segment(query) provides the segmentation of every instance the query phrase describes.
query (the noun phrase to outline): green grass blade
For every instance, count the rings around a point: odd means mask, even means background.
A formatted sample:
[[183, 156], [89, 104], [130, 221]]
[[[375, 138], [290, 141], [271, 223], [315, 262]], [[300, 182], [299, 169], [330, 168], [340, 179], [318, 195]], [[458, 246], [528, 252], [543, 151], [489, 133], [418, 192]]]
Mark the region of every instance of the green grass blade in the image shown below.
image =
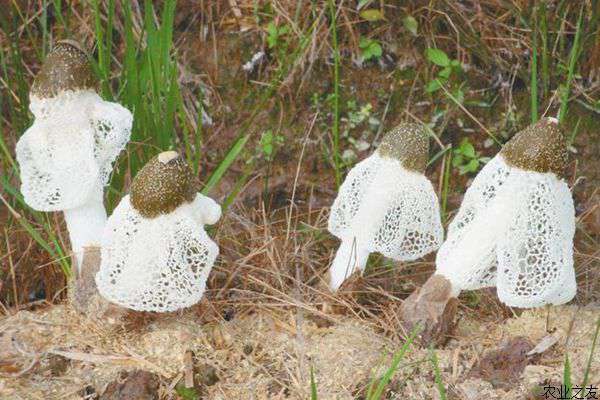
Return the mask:
[[371, 382], [368, 392], [367, 397], [368, 400], [377, 400], [381, 399], [384, 391], [394, 375], [399, 368], [400, 363], [411, 346], [419, 331], [418, 325], [412, 332], [399, 351], [394, 354], [391, 365], [386, 371], [384, 375], [379, 380], [374, 390], [373, 391], [375, 380]]
[[439, 367], [439, 363], [437, 355], [434, 349], [430, 347], [430, 361], [432, 365], [434, 373], [434, 378], [437, 391], [441, 400], [446, 400], [447, 398], [446, 390], [444, 386], [441, 374]]
[[[44, 239], [38, 231], [22, 214], [22, 213], [14, 217], [31, 238], [43, 248], [51, 257], [55, 261], [59, 262], [67, 278], [70, 274], [70, 266], [66, 260], [66, 256], [59, 243], [47, 218], [47, 214], [37, 212], [32, 210], [31, 213], [39, 225], [41, 225], [48, 239]], [[16, 188], [9, 183], [9, 178], [5, 176], [1, 176], [0, 186], [18, 203], [21, 210], [25, 210], [29, 208]]]
[[337, 7], [334, 6], [333, 0], [328, 0], [329, 4], [331, 23], [330, 29], [331, 31], [333, 51], [334, 61], [334, 80], [333, 117], [332, 135], [333, 137], [332, 155], [335, 174], [336, 187], [339, 187], [341, 183], [341, 175], [339, 137], [340, 105], [339, 93], [340, 83], [339, 73], [340, 65], [340, 58], [337, 35], [337, 22], [336, 17]]
[[538, 80], [537, 76], [538, 66], [538, 43], [537, 36], [538, 38], [537, 27], [537, 11], [538, 10], [534, 9], [533, 16], [534, 23], [533, 21], [532, 38], [533, 36], [532, 45], [532, 58], [530, 68], [531, 77], [530, 81], [531, 109], [531, 124], [538, 122]]
[[600, 333], [600, 316], [596, 323], [596, 327], [595, 332], [593, 338], [589, 356], [584, 374], [583, 382], [581, 387], [585, 390], [589, 381], [589, 375], [594, 357], [594, 355]]
[[219, 164], [215, 170], [211, 175], [202, 191], [203, 194], [208, 194], [219, 182], [222, 178], [225, 173], [231, 165], [237, 158], [240, 153], [244, 148], [250, 137], [249, 133], [239, 137], [238, 137], [232, 146], [227, 153], [225, 157]]
[[453, 155], [451, 150], [452, 148], [450, 144], [447, 149], [449, 150], [445, 158], [444, 172], [443, 177], [443, 182], [441, 200], [442, 203], [441, 206], [442, 219], [445, 224], [447, 218], [447, 202], [450, 184], [451, 168]]
[[317, 387], [315, 380], [314, 374], [314, 370], [313, 366], [311, 366], [310, 371], [310, 375], [311, 395], [311, 400], [318, 400]]
[[565, 358], [563, 372], [563, 385], [565, 389], [564, 398], [571, 398], [572, 388], [572, 380], [571, 367], [569, 357], [566, 353]]
[[540, 16], [540, 28], [542, 52], [541, 56], [542, 84], [543, 94], [546, 95], [549, 89], [550, 75], [550, 55], [548, 51], [548, 34], [547, 11], [546, 2], [542, 1], [539, 8]]
[[96, 42], [98, 56], [97, 67], [97, 71], [101, 81], [103, 95], [106, 96], [108, 89], [107, 85], [108, 77], [108, 73], [106, 63], [107, 53], [104, 40], [104, 30], [102, 25], [101, 16], [100, 4], [98, 0], [93, 0], [94, 22]]
[[583, 22], [583, 16], [584, 6], [582, 5], [579, 16], [574, 41], [570, 53], [568, 68], [567, 80], [566, 84], [562, 89], [560, 97], [561, 103], [558, 116], [559, 123], [562, 123], [567, 112], [571, 86], [574, 78], [576, 65], [580, 54], [580, 48], [581, 34]]
[[221, 207], [223, 214], [234, 201], [252, 174], [253, 170], [250, 164], [246, 169], [243, 174], [236, 182], [229, 194], [223, 202]]

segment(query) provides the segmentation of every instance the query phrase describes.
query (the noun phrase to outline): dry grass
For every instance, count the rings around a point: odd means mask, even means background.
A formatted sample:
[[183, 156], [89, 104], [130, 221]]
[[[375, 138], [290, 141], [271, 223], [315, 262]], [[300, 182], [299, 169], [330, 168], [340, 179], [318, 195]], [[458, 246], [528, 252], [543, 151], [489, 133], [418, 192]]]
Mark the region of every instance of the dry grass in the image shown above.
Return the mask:
[[[211, 305], [204, 304], [197, 308], [204, 310], [203, 318], [191, 311], [165, 315], [135, 327], [117, 324], [107, 324], [105, 319], [80, 316], [67, 306], [59, 305], [35, 313], [24, 311], [3, 320], [0, 326], [0, 338], [3, 342], [0, 384], [0, 392], [12, 399], [82, 399], [82, 391], [101, 393], [121, 370], [143, 369], [156, 374], [161, 384], [159, 399], [176, 399], [176, 390], [185, 373], [185, 354], [191, 350], [196, 368], [195, 382], [206, 382], [206, 375], [217, 376], [200, 388], [207, 398], [224, 399], [237, 398], [300, 399], [309, 397], [309, 367], [313, 366], [320, 399], [344, 399], [361, 398], [372, 379], [383, 373], [399, 343], [351, 316], [336, 316], [334, 324], [323, 324], [319, 314], [302, 307], [285, 309], [262, 306], [251, 315], [238, 315], [230, 321], [206, 321]], [[562, 362], [567, 351], [571, 359], [574, 382], [581, 382], [588, 361], [598, 308], [559, 307], [552, 310], [549, 318], [544, 310], [530, 311], [501, 323], [470, 314], [463, 315], [455, 338], [445, 348], [436, 351], [442, 381], [452, 398], [474, 399], [485, 393], [489, 399], [529, 398], [549, 384], [557, 386], [562, 382]], [[401, 396], [413, 399], [431, 399], [433, 391], [433, 372], [428, 362], [430, 354], [427, 349], [411, 348], [385, 392], [386, 399]], [[474, 377], [472, 371], [490, 349], [496, 349], [516, 337], [522, 337], [534, 346], [550, 340], [551, 346], [543, 348], [540, 354], [524, 358], [525, 367], [520, 381], [508, 380], [514, 364], [506, 366], [496, 374], [497, 381], [491, 383]], [[590, 371], [591, 383], [595, 386], [600, 366], [594, 363]], [[578, 322], [569, 327], [576, 313]]]

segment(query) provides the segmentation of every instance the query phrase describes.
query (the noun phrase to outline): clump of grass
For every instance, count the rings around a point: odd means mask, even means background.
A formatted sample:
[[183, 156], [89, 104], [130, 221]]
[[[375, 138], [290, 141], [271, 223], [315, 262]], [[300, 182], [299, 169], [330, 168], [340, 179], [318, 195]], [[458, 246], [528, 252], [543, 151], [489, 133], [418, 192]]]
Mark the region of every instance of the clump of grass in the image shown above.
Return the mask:
[[549, 90], [550, 78], [549, 64], [550, 66], [550, 55], [548, 49], [548, 25], [547, 10], [546, 1], [540, 3], [539, 8], [539, 20], [541, 39], [541, 54], [542, 58], [541, 62], [542, 78], [542, 82], [543, 94], [546, 96]]
[[600, 335], [600, 316], [596, 322], [596, 326], [590, 350], [590, 355], [589, 355], [584, 374], [584, 378], [581, 387], [585, 389], [589, 381], [589, 374], [591, 370], [592, 364], [594, 360], [594, 356], [597, 344], [598, 344], [598, 339]]
[[571, 87], [574, 79], [577, 62], [581, 52], [581, 36], [583, 21], [583, 17], [584, 5], [582, 5], [580, 9], [574, 41], [570, 51], [567, 74], [567, 77], [565, 85], [560, 87], [560, 103], [561, 103], [558, 115], [559, 124], [563, 122], [566, 114], [567, 113]]
[[441, 400], [447, 400], [446, 388], [444, 386], [440, 369], [437, 355], [434, 349], [430, 348], [429, 350], [430, 356], [429, 358], [434, 372], [434, 377], [436, 389], [438, 393]]
[[310, 373], [310, 377], [311, 395], [311, 400], [318, 400], [318, 396], [317, 387], [314, 374], [314, 369], [311, 365]]
[[400, 367], [400, 363], [406, 354], [410, 349], [420, 329], [417, 325], [413, 330], [402, 346], [394, 355], [390, 366], [386, 371], [383, 376], [378, 379], [374, 378], [369, 385], [366, 397], [367, 400], [380, 400], [382, 397], [386, 388], [394, 375]]
[[[416, 327], [411, 333], [402, 346], [393, 356], [391, 364], [380, 378], [373, 378], [368, 386], [365, 398], [367, 400], [381, 400], [384, 395], [384, 391], [391, 381], [395, 373], [399, 370], [401, 362], [406, 354], [410, 349], [419, 331], [419, 327]], [[313, 367], [311, 365], [310, 376], [311, 400], [317, 400], [318, 398], [316, 381], [315, 380]]]
[[534, 6], [533, 17], [532, 40], [532, 56], [530, 68], [531, 76], [530, 82], [531, 110], [531, 124], [538, 122], [538, 79], [537, 75], [538, 71], [538, 42], [537, 21], [538, 17], [537, 8]]
[[340, 57], [337, 34], [337, 7], [334, 6], [334, 0], [328, 0], [330, 12], [331, 26], [330, 26], [332, 42], [334, 63], [333, 72], [334, 70], [333, 83], [334, 88], [333, 101], [332, 150], [332, 156], [335, 174], [336, 187], [339, 187], [341, 183], [341, 160], [339, 144], [340, 98], [340, 79], [339, 75], [340, 63]]

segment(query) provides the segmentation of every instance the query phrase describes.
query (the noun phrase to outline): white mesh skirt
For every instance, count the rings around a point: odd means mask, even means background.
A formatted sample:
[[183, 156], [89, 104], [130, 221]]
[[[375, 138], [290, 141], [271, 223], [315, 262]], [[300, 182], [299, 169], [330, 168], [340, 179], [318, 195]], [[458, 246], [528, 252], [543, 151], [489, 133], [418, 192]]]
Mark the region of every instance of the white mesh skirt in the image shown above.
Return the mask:
[[219, 251], [218, 246], [212, 241], [203, 228], [195, 203], [183, 204], [171, 213], [150, 219], [144, 218], [132, 207], [128, 196], [126, 196], [109, 219], [103, 234], [101, 267], [95, 279], [100, 293], [110, 301], [125, 307], [141, 311], [172, 311], [193, 305], [200, 300], [204, 292], [207, 278]]
[[112, 164], [129, 140], [132, 123], [132, 115], [128, 110], [117, 104], [104, 101], [93, 91], [79, 91], [77, 92], [64, 92], [52, 99], [40, 99], [32, 98], [30, 108], [35, 117], [34, 123], [22, 136], [16, 146], [16, 155], [20, 167], [22, 184], [21, 190], [28, 205], [39, 211], [59, 211], [78, 207], [84, 204], [103, 187], [107, 184], [112, 170]]
[[500, 300], [509, 306], [520, 307], [536, 307], [548, 304], [562, 304], [572, 299], [577, 291], [573, 263], [573, 238], [575, 230], [575, 214], [571, 194], [566, 183], [553, 174], [528, 171], [508, 165], [499, 154], [487, 164], [477, 176], [468, 190], [458, 213], [450, 225], [446, 242], [441, 246], [436, 259], [437, 272], [449, 279], [456, 294], [461, 291], [496, 286]]

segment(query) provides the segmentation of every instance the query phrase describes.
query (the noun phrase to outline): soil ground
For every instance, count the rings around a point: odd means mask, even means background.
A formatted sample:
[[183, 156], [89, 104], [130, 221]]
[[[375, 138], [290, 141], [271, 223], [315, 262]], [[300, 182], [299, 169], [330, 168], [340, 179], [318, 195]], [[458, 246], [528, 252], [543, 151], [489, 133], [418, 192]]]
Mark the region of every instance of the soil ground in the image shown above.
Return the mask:
[[[153, 378], [160, 383], [156, 399], [173, 398], [173, 388], [185, 373], [185, 351], [192, 351], [197, 384], [204, 395], [214, 399], [304, 399], [309, 397], [310, 376], [306, 374], [307, 366], [312, 364], [320, 399], [360, 399], [373, 377], [384, 373], [400, 344], [367, 325], [346, 316], [333, 316], [333, 322], [323, 325], [309, 312], [260, 312], [239, 316], [221, 323], [198, 324], [198, 315], [190, 312], [161, 316], [134, 329], [80, 316], [67, 306], [57, 305], [38, 312], [22, 311], [0, 323], [3, 356], [16, 352], [2, 362], [3, 371], [9, 370], [8, 360], [13, 359], [12, 367], [17, 371], [35, 361], [34, 372], [25, 372], [18, 378], [0, 377], [0, 391], [6, 399], [81, 399], [83, 393], [104, 393], [109, 385], [126, 371], [144, 370], [156, 374]], [[562, 384], [564, 356], [568, 353], [572, 366], [573, 382], [581, 382], [590, 356], [596, 362], [600, 356], [600, 348], [590, 355], [594, 327], [600, 308], [591, 304], [583, 308], [568, 306], [528, 311], [501, 322], [483, 321], [476, 315], [463, 314], [455, 335], [445, 347], [435, 351], [442, 379], [448, 390], [448, 399], [529, 399], [542, 398], [545, 391]], [[430, 350], [413, 347], [402, 361], [402, 366], [386, 390], [385, 398], [438, 399], [434, 386]], [[591, 386], [599, 387], [600, 365], [594, 362], [589, 374]]]

